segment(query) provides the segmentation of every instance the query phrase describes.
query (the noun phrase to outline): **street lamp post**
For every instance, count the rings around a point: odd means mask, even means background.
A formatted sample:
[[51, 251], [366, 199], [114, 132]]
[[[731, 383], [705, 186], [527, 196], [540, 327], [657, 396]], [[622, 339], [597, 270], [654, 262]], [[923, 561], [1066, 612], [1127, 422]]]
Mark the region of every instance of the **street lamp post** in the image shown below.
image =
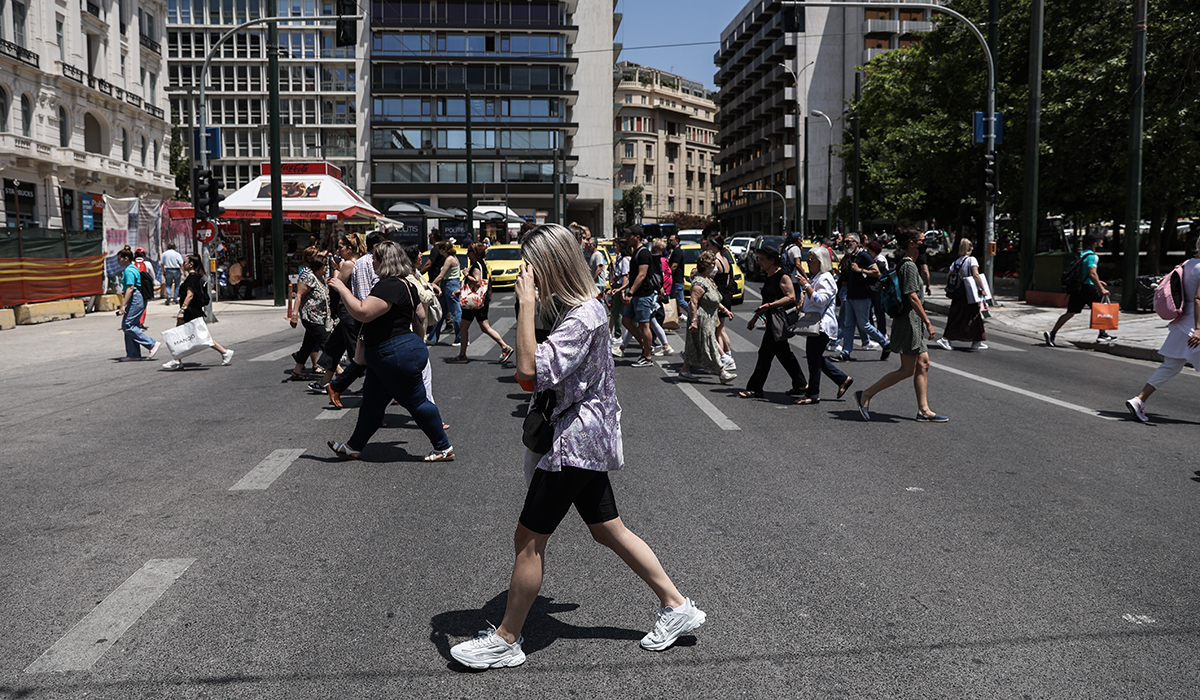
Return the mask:
[[[802, 88], [799, 78], [808, 68], [816, 63], [811, 61], [797, 72], [784, 62], [779, 63], [792, 77], [796, 85], [795, 99], [796, 103], [796, 189], [796, 208], [797, 224], [802, 236], [806, 235], [807, 221], [807, 199], [802, 192], [806, 193], [807, 187], [806, 173], [802, 173], [803, 162], [807, 159], [806, 134], [804, 127], [805, 121], [800, 99]], [[799, 62], [799, 41], [797, 47], [797, 65]], [[800, 151], [804, 151], [803, 161]]]
[[[786, 204], [786, 199], [783, 194], [773, 189], [743, 189], [742, 194], [772, 194], [781, 198], [783, 210], [783, 217], [785, 221], [787, 217]], [[773, 206], [773, 197], [772, 199], [772, 208]]]
[[[774, 235], [774, 199], [773, 196], [770, 200], [770, 235]], [[769, 181], [769, 189], [774, 190], [774, 183], [773, 179], [774, 175], [774, 151], [772, 147], [771, 153], [772, 157], [771, 162], [771, 167]], [[767, 143], [770, 148], [771, 145], [771, 140], [765, 137], [761, 137], [757, 140], [759, 141]]]
[[833, 128], [832, 121], [828, 115], [818, 110], [812, 110], [811, 114], [814, 116], [824, 118], [829, 126], [829, 141], [827, 153], [827, 191], [826, 206], [827, 228], [826, 235], [832, 237], [832, 186], [831, 188], [832, 160]]

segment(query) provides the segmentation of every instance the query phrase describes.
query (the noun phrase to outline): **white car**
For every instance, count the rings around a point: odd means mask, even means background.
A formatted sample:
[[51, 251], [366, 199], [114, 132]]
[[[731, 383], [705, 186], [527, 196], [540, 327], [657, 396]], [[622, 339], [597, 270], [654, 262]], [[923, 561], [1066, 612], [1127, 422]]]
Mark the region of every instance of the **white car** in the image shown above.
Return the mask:
[[727, 246], [737, 261], [744, 261], [745, 257], [754, 238], [750, 236], [738, 236], [727, 241]]

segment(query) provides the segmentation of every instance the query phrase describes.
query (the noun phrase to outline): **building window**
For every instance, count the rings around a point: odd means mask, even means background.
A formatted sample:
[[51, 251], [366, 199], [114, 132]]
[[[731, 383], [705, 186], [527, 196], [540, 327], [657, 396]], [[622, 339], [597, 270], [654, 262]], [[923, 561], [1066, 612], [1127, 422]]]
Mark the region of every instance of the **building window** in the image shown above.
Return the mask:
[[159, 167], [159, 145], [157, 141], [153, 141], [153, 155], [152, 166], [156, 171]]
[[0, 88], [0, 133], [4, 133], [8, 131], [8, 117], [9, 101], [7, 92]]
[[59, 135], [60, 147], [68, 147], [70, 144], [70, 127], [66, 111], [61, 105], [58, 109], [59, 127]]
[[21, 101], [22, 129], [22, 134], [26, 137], [32, 137], [32, 128], [33, 114], [32, 103], [27, 95], [22, 95]]
[[635, 169], [633, 165], [623, 165], [621, 173], [621, 181], [624, 183], [633, 183], [635, 175]]
[[14, 2], [12, 8], [12, 16], [14, 35], [14, 42], [22, 48], [27, 48], [26, 43], [26, 20], [27, 8], [25, 4], [21, 2]]
[[140, 163], [142, 168], [146, 167], [148, 154], [147, 151], [147, 141], [144, 135], [140, 139]]
[[631, 94], [625, 94], [624, 96], [624, 100], [625, 104], [632, 104], [633, 102], [633, 95]]
[[693, 200], [690, 198], [686, 198], [686, 213], [693, 213]]
[[647, 96], [643, 96], [645, 95], [641, 96], [641, 104], [646, 105], [647, 103]]
[[85, 151], [92, 153], [102, 153], [103, 134], [101, 126], [98, 120], [92, 114], [88, 113], [84, 117], [85, 139]]
[[631, 141], [624, 144], [624, 158], [634, 158], [634, 145]]
[[129, 162], [131, 154], [131, 145], [129, 139], [127, 130], [123, 128], [122, 131], [122, 158], [124, 162]]
[[645, 208], [650, 209], [652, 206], [652, 195], [645, 195], [644, 204], [645, 204]]
[[693, 154], [691, 150], [686, 150], [686, 162], [689, 166], [693, 164]]
[[668, 212], [675, 212], [675, 197], [668, 197]]
[[678, 146], [671, 144], [667, 144], [667, 157], [669, 161], [673, 163], [677, 159], [678, 151]]
[[669, 172], [667, 176], [668, 182], [668, 187], [675, 188], [675, 173]]
[[645, 151], [646, 155], [645, 156], [647, 160], [653, 160], [653, 146], [648, 144], [645, 147]]
[[654, 177], [654, 165], [645, 165], [643, 173], [644, 179], [645, 184], [652, 184]]
[[66, 52], [65, 39], [64, 22], [60, 15], [56, 20], [56, 37], [59, 49], [59, 61], [66, 64]]

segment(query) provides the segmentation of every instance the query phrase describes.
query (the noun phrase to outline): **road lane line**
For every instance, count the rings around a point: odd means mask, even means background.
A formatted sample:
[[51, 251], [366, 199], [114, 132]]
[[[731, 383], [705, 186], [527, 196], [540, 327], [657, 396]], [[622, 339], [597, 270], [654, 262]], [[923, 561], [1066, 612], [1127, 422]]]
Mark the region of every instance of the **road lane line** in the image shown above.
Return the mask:
[[335, 410], [326, 409], [319, 414], [314, 420], [338, 420], [345, 416], [350, 411], [345, 409]]
[[38, 673], [88, 670], [107, 652], [196, 560], [192, 559], [152, 559], [144, 565], [77, 623], [51, 647], [25, 669], [25, 673]]
[[[472, 332], [475, 336], [468, 345], [467, 356], [476, 358], [485, 357], [493, 349], [498, 353], [500, 349], [491, 338], [484, 334], [477, 324], [473, 324]], [[515, 317], [507, 316], [489, 324], [502, 337], [515, 323]]]
[[1104, 415], [1093, 409], [1063, 401], [1058, 399], [986, 378], [961, 370], [949, 367], [939, 363], [931, 363], [931, 367], [935, 368], [985, 384], [1064, 408], [1110, 421], [1115, 421], [1119, 418]]
[[1005, 352], [1027, 352], [1027, 349], [1006, 345], [989, 340], [985, 342], [989, 349]]
[[233, 486], [228, 490], [265, 490], [280, 476], [284, 473], [299, 456], [304, 453], [305, 449], [280, 449], [273, 452]]
[[759, 346], [731, 329], [727, 325], [726, 330], [730, 338], [731, 349], [735, 353], [758, 353]]
[[740, 427], [732, 421], [693, 386], [689, 382], [679, 380], [677, 372], [668, 368], [663, 360], [656, 362], [667, 376], [675, 380], [676, 384], [685, 395], [720, 428], [727, 431], [741, 431]]
[[295, 347], [294, 344], [279, 350], [274, 351], [249, 359], [250, 362], [267, 362], [276, 361], [290, 355], [294, 352], [293, 348]]
[[748, 296], [757, 299], [761, 300], [762, 297], [760, 292], [753, 290], [748, 284], [744, 286], [744, 296]]

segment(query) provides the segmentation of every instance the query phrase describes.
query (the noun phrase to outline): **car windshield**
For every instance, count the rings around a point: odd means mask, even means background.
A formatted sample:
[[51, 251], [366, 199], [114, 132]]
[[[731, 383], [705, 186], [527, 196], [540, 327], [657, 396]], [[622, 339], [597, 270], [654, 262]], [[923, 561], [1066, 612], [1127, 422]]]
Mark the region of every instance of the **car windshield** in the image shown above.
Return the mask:
[[520, 248], [489, 248], [484, 258], [489, 261], [512, 261], [521, 259], [521, 252]]
[[[688, 265], [694, 265], [698, 259], [699, 255], [703, 252], [700, 247], [690, 248], [683, 248], [684, 263]], [[732, 263], [732, 258], [727, 248], [724, 252], [724, 257]]]
[[782, 236], [763, 236], [759, 247], [766, 246], [770, 246], [779, 250], [785, 240]]
[[729, 247], [745, 247], [751, 243], [753, 239], [748, 237], [740, 237], [732, 239], [729, 243]]

